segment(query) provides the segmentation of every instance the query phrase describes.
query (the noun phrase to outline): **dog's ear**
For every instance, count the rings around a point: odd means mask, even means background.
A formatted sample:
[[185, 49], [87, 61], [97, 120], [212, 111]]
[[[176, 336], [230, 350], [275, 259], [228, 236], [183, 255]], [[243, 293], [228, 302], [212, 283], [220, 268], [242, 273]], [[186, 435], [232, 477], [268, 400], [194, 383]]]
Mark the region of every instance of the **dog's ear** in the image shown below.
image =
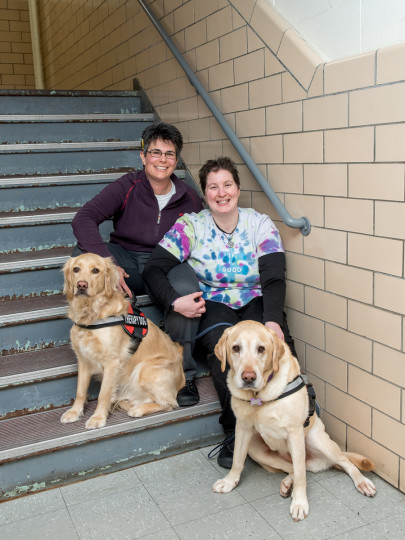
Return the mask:
[[285, 350], [284, 344], [282, 340], [273, 332], [272, 334], [273, 340], [273, 372], [277, 373], [279, 370], [279, 364], [280, 360], [284, 354]]
[[226, 367], [227, 357], [227, 346], [228, 336], [230, 328], [225, 330], [221, 337], [216, 345], [214, 350], [215, 354], [220, 361], [221, 363], [221, 371], [224, 372]]
[[105, 294], [109, 299], [117, 289], [118, 291], [119, 281], [119, 274], [117, 268], [110, 257], [104, 259], [105, 265]]
[[74, 294], [74, 287], [72, 278], [71, 274], [72, 272], [73, 262], [76, 258], [69, 258], [66, 262], [62, 269], [64, 274], [64, 284], [63, 293], [65, 294], [68, 301], [72, 301]]

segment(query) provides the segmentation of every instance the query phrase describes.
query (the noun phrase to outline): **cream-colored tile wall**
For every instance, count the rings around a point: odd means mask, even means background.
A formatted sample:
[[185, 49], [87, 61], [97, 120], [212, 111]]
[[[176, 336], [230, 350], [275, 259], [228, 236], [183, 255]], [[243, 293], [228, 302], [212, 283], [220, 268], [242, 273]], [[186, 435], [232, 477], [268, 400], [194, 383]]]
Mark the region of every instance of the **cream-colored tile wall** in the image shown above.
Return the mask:
[[185, 138], [184, 158], [194, 175], [206, 159], [223, 154], [231, 156], [239, 165], [243, 188], [241, 204], [268, 213], [278, 224], [287, 253], [287, 290], [286, 305], [290, 329], [296, 341], [299, 360], [315, 384], [325, 424], [337, 441], [352, 451], [362, 451], [376, 461], [378, 473], [404, 491], [405, 485], [404, 445], [405, 425], [405, 288], [404, 281], [405, 171], [404, 44], [329, 64], [322, 65], [266, 0], [158, 0], [148, 2], [248, 151], [293, 216], [307, 215], [313, 227], [308, 237], [285, 226], [234, 149], [154, 29], [136, 1], [116, 0], [85, 2], [39, 0], [48, 88], [105, 89], [132, 89], [132, 79], [137, 76], [162, 119], [177, 123]]
[[33, 60], [31, 41], [31, 35], [28, 6], [28, 0], [0, 0], [0, 89], [30, 89], [35, 88]]

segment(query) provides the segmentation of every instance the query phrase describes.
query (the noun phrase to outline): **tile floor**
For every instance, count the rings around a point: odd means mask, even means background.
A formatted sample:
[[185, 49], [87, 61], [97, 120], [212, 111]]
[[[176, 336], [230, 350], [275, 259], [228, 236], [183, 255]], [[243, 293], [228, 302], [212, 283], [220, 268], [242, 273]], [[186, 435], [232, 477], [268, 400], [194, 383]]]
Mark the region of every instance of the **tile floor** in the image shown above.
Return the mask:
[[210, 447], [191, 452], [58, 488], [0, 504], [0, 536], [1, 540], [38, 539], [64, 540], [117, 539], [174, 540], [243, 539], [268, 540], [273, 539], [304, 540], [315, 539], [362, 540], [405, 539], [405, 496], [374, 474], [370, 474], [378, 490], [375, 499], [368, 499], [357, 492], [350, 478], [342, 472], [333, 470], [315, 474], [308, 473], [309, 516], [304, 522], [294, 523], [289, 515], [290, 499], [283, 499], [278, 493], [281, 474], [270, 474], [248, 459], [241, 482], [233, 492], [225, 495], [212, 493], [212, 484], [226, 472], [207, 457]]

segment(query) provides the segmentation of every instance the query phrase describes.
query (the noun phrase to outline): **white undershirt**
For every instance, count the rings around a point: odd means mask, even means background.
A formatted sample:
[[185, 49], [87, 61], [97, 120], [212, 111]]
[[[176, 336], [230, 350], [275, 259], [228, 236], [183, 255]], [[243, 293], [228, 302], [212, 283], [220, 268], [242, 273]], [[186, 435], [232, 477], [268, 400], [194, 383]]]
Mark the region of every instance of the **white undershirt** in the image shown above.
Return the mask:
[[160, 211], [167, 205], [172, 196], [176, 193], [176, 189], [174, 184], [171, 180], [171, 187], [170, 191], [166, 194], [160, 195], [155, 195], [158, 202], [159, 210]]

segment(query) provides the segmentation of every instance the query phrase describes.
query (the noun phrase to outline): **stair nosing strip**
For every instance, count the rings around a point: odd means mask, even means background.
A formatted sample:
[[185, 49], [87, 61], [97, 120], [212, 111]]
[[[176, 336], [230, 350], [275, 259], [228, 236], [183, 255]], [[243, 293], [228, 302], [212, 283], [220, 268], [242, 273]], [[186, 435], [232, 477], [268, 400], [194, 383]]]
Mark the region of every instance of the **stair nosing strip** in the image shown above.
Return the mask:
[[0, 122], [15, 123], [49, 122], [71, 122], [76, 120], [81, 121], [86, 120], [90, 121], [94, 120], [109, 121], [114, 121], [114, 120], [123, 122], [130, 121], [152, 121], [156, 118], [153, 113], [85, 113], [82, 114], [79, 113], [75, 114], [56, 114], [20, 115], [18, 114], [0, 115]]
[[22, 225], [42, 223], [50, 223], [64, 221], [62, 222], [67, 222], [71, 221], [77, 212], [60, 212], [62, 213], [45, 214], [18, 216], [0, 218], [0, 227], [11, 225]]
[[0, 388], [16, 384], [25, 383], [32, 382], [30, 381], [45, 379], [45, 378], [68, 374], [73, 374], [77, 372], [77, 363], [73, 364], [69, 364], [55, 368], [48, 368], [41, 370], [39, 370], [1, 377], [0, 378]]
[[60, 265], [70, 258], [68, 254], [64, 256], [59, 256], [46, 258], [15, 261], [10, 262], [0, 263], [0, 272], [15, 270], [26, 269], [34, 269], [40, 266], [45, 266], [48, 268], [61, 266]]
[[[84, 443], [99, 439], [103, 439], [113, 435], [124, 434], [153, 426], [157, 427], [162, 424], [200, 414], [208, 414], [218, 411], [220, 407], [218, 400], [210, 403], [181, 408], [135, 419], [111, 426], [107, 426], [94, 430], [86, 430], [80, 433], [64, 436], [7, 450], [0, 451], [0, 461], [15, 459], [21, 457], [27, 457], [35, 453], [53, 450], [61, 446], [71, 446], [80, 443]], [[155, 422], [158, 417], [159, 421]]]
[[73, 150], [81, 151], [114, 149], [137, 148], [141, 147], [141, 140], [134, 140], [132, 141], [112, 141], [108, 142], [104, 141], [90, 142], [76, 142], [54, 143], [31, 143], [9, 144], [0, 145], [0, 154], [13, 153], [31, 152], [35, 150], [39, 150], [43, 152], [55, 151], [64, 152], [75, 151]]

